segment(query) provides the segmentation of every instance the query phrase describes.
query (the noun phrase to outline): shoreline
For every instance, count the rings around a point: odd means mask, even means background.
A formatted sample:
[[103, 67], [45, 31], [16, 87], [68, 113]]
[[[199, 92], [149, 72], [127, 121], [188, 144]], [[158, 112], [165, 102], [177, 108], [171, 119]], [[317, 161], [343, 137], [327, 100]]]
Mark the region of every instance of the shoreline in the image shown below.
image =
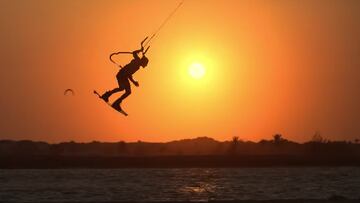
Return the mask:
[[77, 168], [98, 169], [137, 168], [257, 168], [280, 167], [360, 167], [360, 157], [327, 157], [305, 156], [274, 155], [268, 156], [256, 156], [252, 155], [230, 156], [205, 155], [207, 156], [160, 156], [138, 157], [117, 157], [95, 156], [12, 156], [0, 156], [0, 169], [73, 169]]
[[[335, 200], [329, 199], [280, 199], [278, 200], [220, 200], [198, 201], [51, 201], [36, 201], [36, 203], [48, 203], [48, 202], [57, 203], [356, 203], [360, 202], [360, 199], [333, 199]], [[6, 201], [9, 203], [21, 203], [23, 202], [13, 201]], [[31, 202], [26, 201], [26, 203], [35, 203], [30, 201]], [[0, 203], [2, 202], [1, 200]]]

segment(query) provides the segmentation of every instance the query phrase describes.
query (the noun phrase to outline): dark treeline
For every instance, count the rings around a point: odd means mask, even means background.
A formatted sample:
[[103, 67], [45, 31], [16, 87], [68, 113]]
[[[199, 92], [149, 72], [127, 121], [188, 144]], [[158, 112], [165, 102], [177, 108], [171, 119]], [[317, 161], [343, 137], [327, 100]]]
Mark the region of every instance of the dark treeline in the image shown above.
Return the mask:
[[72, 156], [164, 156], [171, 156], [175, 155], [179, 156], [196, 155], [306, 155], [310, 154], [316, 156], [360, 156], [360, 144], [356, 141], [352, 142], [348, 141], [331, 141], [323, 139], [319, 134], [315, 134], [311, 140], [302, 144], [287, 140], [281, 134], [275, 134], [272, 140], [262, 140], [258, 142], [243, 141], [236, 137], [229, 141], [220, 142], [208, 137], [201, 137], [193, 139], [188, 139], [163, 143], [150, 143], [141, 141], [129, 143], [121, 141], [120, 142], [108, 143], [95, 141], [87, 143], [66, 142], [57, 144], [49, 144], [45, 142], [37, 142], [25, 140], [21, 141], [0, 140], [0, 156], [36, 156], [49, 155]]
[[254, 166], [288, 166], [292, 165], [301, 166], [315, 165], [348, 166], [360, 166], [360, 145], [357, 141], [353, 142], [345, 141], [331, 141], [323, 139], [319, 134], [315, 134], [310, 142], [298, 143], [286, 139], [279, 134], [275, 134], [272, 140], [263, 140], [259, 142], [243, 141], [236, 137], [229, 141], [220, 142], [208, 137], [201, 137], [194, 139], [188, 139], [163, 143], [149, 143], [140, 141], [131, 143], [120, 142], [112, 143], [95, 142], [83, 143], [68, 142], [56, 144], [49, 144], [45, 142], [19, 141], [4, 140], [0, 141], [0, 168], [35, 167], [53, 167], [57, 168], [66, 167], [178, 167], [221, 167]]

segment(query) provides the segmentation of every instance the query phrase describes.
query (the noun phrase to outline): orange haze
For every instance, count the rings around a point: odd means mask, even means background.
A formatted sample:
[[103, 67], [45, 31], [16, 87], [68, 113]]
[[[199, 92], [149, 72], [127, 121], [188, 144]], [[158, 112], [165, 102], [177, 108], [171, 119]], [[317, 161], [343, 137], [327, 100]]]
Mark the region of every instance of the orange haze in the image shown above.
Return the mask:
[[[144, 37], [153, 33], [179, 2], [174, 0], [63, 0], [0, 1], [0, 59], [1, 63], [0, 82], [0, 139], [30, 139], [54, 142], [71, 140], [80, 141], [100, 140], [105, 141], [160, 141], [207, 136], [220, 140], [226, 140], [236, 135], [245, 140], [269, 139], [273, 133], [282, 133], [286, 138], [298, 141], [307, 141], [316, 130], [329, 139], [354, 139], [360, 137], [360, 88], [360, 1], [344, 0], [295, 1], [281, 0], [276, 1], [230, 0], [185, 0], [183, 6], [160, 32], [158, 36], [152, 43], [148, 56], [150, 60], [149, 66], [133, 76], [140, 84], [140, 88], [132, 87], [133, 94], [123, 102], [123, 107], [131, 116], [124, 117], [97, 99], [92, 93], [93, 88], [102, 92], [117, 86], [115, 76], [118, 70], [108, 59], [110, 53], [117, 51], [129, 51], [139, 48], [139, 43]], [[195, 80], [188, 75], [188, 66], [193, 62], [201, 63], [207, 70], [204, 78]], [[64, 96], [63, 91], [68, 88], [74, 89], [76, 96]], [[123, 64], [130, 60], [130, 56], [118, 56], [117, 60]]]

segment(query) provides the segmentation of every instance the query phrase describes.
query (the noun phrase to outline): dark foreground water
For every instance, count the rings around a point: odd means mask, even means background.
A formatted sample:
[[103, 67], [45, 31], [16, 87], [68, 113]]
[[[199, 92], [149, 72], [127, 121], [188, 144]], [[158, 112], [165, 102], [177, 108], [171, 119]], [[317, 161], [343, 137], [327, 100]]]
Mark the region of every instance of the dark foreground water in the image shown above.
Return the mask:
[[127, 200], [136, 201], [152, 201], [219, 200], [237, 200], [252, 199], [256, 200], [277, 199], [326, 199], [333, 195], [340, 195], [350, 199], [358, 199], [360, 195], [360, 168], [251, 168], [229, 169], [210, 169], [101, 169], [97, 170], [75, 169], [53, 170], [0, 170], [0, 201], [29, 201], [33, 202], [44, 201], [123, 201]]

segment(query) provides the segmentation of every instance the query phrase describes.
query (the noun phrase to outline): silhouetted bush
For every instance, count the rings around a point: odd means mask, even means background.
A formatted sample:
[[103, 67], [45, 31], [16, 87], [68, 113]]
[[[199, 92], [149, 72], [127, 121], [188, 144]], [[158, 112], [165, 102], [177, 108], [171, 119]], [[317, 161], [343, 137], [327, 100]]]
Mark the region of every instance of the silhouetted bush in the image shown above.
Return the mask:
[[126, 143], [122, 141], [114, 143], [106, 143], [97, 141], [86, 143], [67, 142], [56, 144], [49, 144], [44, 142], [22, 141], [18, 141], [4, 140], [0, 141], [0, 156], [14, 157], [15, 156], [108, 156], [168, 156], [181, 155], [185, 156], [192, 155], [238, 155], [285, 155], [300, 156], [331, 157], [360, 157], [360, 145], [354, 143], [343, 141], [330, 141], [324, 142], [322, 137], [318, 134], [309, 142], [301, 144], [290, 141], [286, 139], [280, 134], [275, 134], [272, 140], [262, 140], [257, 143], [249, 141], [245, 142], [241, 140], [236, 136], [229, 141], [220, 142], [208, 137], [202, 137], [194, 139], [188, 139], [163, 143], [156, 143], [140, 142]]
[[236, 155], [237, 153], [238, 148], [239, 144], [239, 138], [238, 136], [234, 136], [232, 139], [232, 140], [229, 152], [231, 155]]
[[285, 140], [281, 134], [277, 134], [273, 135], [273, 141], [275, 144], [279, 144], [285, 141]]

